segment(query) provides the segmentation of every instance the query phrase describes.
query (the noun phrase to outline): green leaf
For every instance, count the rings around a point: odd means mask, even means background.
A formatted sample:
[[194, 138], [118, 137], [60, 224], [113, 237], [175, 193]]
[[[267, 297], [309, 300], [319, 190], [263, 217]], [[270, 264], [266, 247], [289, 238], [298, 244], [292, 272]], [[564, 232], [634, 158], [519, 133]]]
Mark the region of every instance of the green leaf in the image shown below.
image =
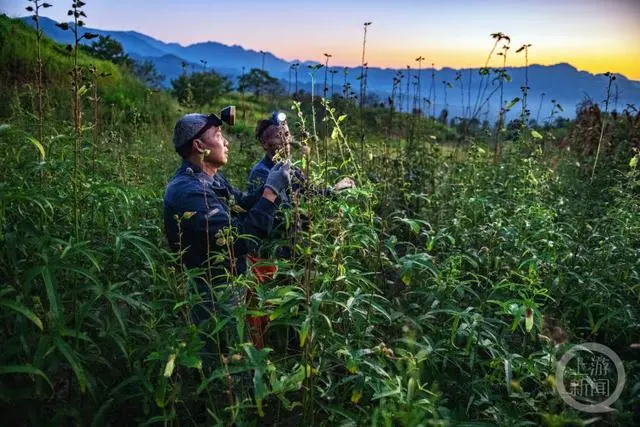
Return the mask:
[[514, 97], [505, 107], [505, 111], [508, 111], [517, 104], [520, 100], [520, 98], [518, 97]]
[[26, 307], [20, 304], [10, 301], [4, 300], [0, 300], [0, 306], [3, 306], [23, 315], [35, 324], [42, 332], [43, 326], [42, 322], [38, 316]]
[[640, 156], [637, 155], [632, 157], [629, 163], [629, 166], [631, 169], [635, 169], [636, 168], [638, 163], [638, 159]]
[[134, 246], [142, 257], [146, 262], [153, 275], [155, 275], [155, 264], [154, 260], [158, 251], [156, 246], [148, 240], [143, 237], [139, 236], [132, 231], [124, 231], [116, 234], [116, 254], [119, 255], [122, 250], [122, 242], [127, 242]]
[[401, 277], [401, 281], [407, 286], [409, 286], [411, 282], [412, 278], [411, 277], [410, 271], [406, 270], [402, 273]]
[[535, 139], [543, 139], [543, 137], [540, 133], [533, 129], [532, 128], [531, 133], [532, 137]]
[[181, 355], [178, 360], [178, 363], [182, 366], [183, 366], [194, 369], [202, 369], [202, 362], [200, 358], [195, 355]]
[[411, 377], [408, 382], [407, 389], [407, 393], [406, 398], [407, 402], [412, 402], [415, 395], [415, 390], [417, 385], [415, 379], [416, 378]]
[[525, 328], [527, 332], [531, 332], [531, 331], [533, 327], [533, 322], [534, 318], [533, 311], [531, 308], [527, 308], [526, 310], [525, 323]]
[[175, 363], [176, 355], [175, 353], [169, 355], [167, 362], [165, 366], [164, 373], [163, 372], [164, 377], [171, 377], [175, 367]]
[[56, 338], [55, 343], [57, 348], [60, 352], [65, 358], [68, 362], [77, 378], [80, 388], [80, 389], [83, 394], [86, 390], [88, 382], [83, 368], [80, 361], [74, 356], [73, 351], [65, 341], [60, 338]]
[[390, 388], [385, 389], [387, 390], [382, 391], [382, 390], [377, 392], [373, 395], [371, 399], [374, 400], [383, 398], [402, 393], [402, 386], [401, 381], [399, 377], [396, 377], [397, 387], [392, 389]]
[[60, 310], [59, 306], [58, 297], [56, 293], [52, 275], [50, 269], [44, 266], [41, 270], [41, 274], [44, 282], [50, 309], [52, 313], [54, 319], [58, 319], [60, 316]]
[[300, 347], [302, 348], [307, 340], [310, 329], [310, 317], [307, 317], [303, 323], [301, 327], [300, 334]]
[[182, 301], [177, 303], [176, 303], [173, 308], [173, 310], [174, 312], [185, 305], [186, 305], [190, 302], [188, 301]]
[[45, 150], [41, 142], [34, 138], [30, 136], [26, 138], [36, 147], [39, 152], [40, 156], [40, 160], [43, 161], [45, 160]]
[[91, 427], [96, 427], [104, 425], [104, 419], [106, 414], [114, 400], [114, 398], [111, 398], [107, 400], [107, 401], [103, 403], [95, 415], [92, 422]]
[[77, 95], [80, 97], [84, 95], [84, 94], [88, 92], [88, 87], [85, 85], [84, 85], [78, 89], [78, 91]]
[[16, 365], [0, 366], [0, 375], [9, 374], [24, 374], [35, 375], [39, 376], [45, 380], [53, 391], [53, 386], [51, 382], [45, 373], [31, 365], [27, 364], [25, 365]]
[[512, 367], [511, 362], [507, 359], [503, 359], [505, 383], [507, 392], [508, 393], [512, 392], [511, 391], [512, 371]]
[[263, 399], [268, 395], [268, 390], [263, 378], [264, 373], [268, 362], [267, 356], [271, 349], [256, 349], [253, 345], [245, 344], [244, 349], [252, 366], [254, 369], [253, 384], [254, 382], [254, 395], [259, 416], [263, 418], [264, 414], [262, 403]]

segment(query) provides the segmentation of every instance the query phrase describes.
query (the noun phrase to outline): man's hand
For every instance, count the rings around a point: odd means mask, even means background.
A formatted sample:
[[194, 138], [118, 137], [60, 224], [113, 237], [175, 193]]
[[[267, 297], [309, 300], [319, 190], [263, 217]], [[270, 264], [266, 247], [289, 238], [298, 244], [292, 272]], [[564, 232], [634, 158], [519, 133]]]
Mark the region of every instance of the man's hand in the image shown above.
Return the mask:
[[354, 180], [348, 177], [345, 177], [333, 186], [333, 190], [335, 191], [339, 191], [350, 188], [355, 188], [356, 186]]
[[262, 197], [267, 199], [268, 200], [272, 203], [276, 203], [275, 202], [278, 196], [274, 191], [269, 188], [265, 188], [262, 194]]
[[265, 183], [265, 191], [269, 190], [281, 197], [282, 192], [287, 190], [290, 186], [291, 182], [291, 163], [288, 161], [276, 163], [271, 169]]

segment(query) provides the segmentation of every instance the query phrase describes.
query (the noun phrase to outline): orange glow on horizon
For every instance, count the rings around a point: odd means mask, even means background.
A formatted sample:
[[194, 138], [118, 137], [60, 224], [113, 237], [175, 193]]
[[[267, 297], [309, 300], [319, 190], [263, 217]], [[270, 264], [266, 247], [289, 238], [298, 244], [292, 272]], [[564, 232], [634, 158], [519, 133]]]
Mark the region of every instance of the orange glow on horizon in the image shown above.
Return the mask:
[[[529, 64], [550, 65], [561, 63], [568, 63], [580, 71], [586, 71], [596, 75], [609, 71], [621, 74], [632, 80], [640, 81], [640, 49], [634, 46], [619, 46], [606, 49], [598, 49], [590, 50], [583, 47], [579, 49], [570, 48], [553, 51], [547, 48], [543, 52], [537, 51], [534, 44], [530, 51], [529, 58]], [[433, 62], [436, 69], [448, 68], [476, 68], [484, 66], [488, 53], [488, 48], [485, 52], [473, 47], [466, 49], [457, 48], [456, 51], [443, 49], [431, 50], [424, 49], [422, 54], [414, 49], [368, 49], [366, 59], [371, 67], [404, 69], [408, 65], [416, 69], [417, 65], [414, 59], [420, 55], [427, 57], [423, 64], [423, 68], [430, 68]], [[334, 50], [322, 50], [332, 52], [330, 66], [344, 66], [355, 67], [360, 66], [360, 52], [354, 49], [345, 49], [340, 51]], [[523, 54], [513, 54], [517, 47], [512, 46], [507, 58], [507, 66], [520, 67], [525, 65], [525, 59]], [[300, 55], [282, 51], [273, 53], [288, 60], [300, 59]], [[502, 60], [500, 56], [494, 54], [489, 66], [499, 66]], [[321, 58], [323, 53], [310, 52], [314, 58]]]

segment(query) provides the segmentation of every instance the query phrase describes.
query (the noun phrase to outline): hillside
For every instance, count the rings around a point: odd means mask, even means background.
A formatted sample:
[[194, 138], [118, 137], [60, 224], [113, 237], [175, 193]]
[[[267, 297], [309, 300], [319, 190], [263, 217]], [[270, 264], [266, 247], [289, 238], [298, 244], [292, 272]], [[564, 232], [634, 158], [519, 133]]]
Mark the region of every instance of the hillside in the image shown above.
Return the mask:
[[[111, 62], [94, 59], [80, 50], [77, 63], [84, 69], [84, 78], [89, 88], [92, 76], [87, 70], [92, 66], [96, 67], [98, 73], [108, 75], [99, 79], [98, 91], [103, 105], [101, 114], [106, 118], [116, 111], [136, 111], [155, 123], [165, 122], [178, 108], [166, 93], [153, 93], [155, 103], [152, 107], [147, 101], [150, 95], [149, 89], [126, 71]], [[0, 87], [0, 98], [8, 100], [15, 99], [18, 88], [25, 87], [32, 88], [37, 69], [35, 32], [21, 21], [0, 16], [0, 80], [4, 83]], [[57, 119], [65, 118], [71, 103], [69, 70], [73, 68], [73, 60], [64, 46], [44, 36], [42, 41], [41, 52], [43, 64], [43, 82], [47, 89], [47, 110]], [[0, 106], [0, 117], [7, 117], [11, 115], [12, 102], [2, 102]], [[20, 102], [25, 104], [32, 101], [35, 95], [32, 90], [27, 99], [23, 94]]]

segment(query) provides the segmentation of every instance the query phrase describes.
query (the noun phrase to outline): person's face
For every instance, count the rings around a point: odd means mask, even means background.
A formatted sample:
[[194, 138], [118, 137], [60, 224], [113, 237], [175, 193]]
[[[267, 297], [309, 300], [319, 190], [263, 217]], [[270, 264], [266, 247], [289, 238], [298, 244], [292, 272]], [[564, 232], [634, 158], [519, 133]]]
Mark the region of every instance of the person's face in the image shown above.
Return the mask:
[[222, 135], [220, 127], [211, 127], [198, 139], [194, 143], [198, 144], [199, 150], [204, 154], [203, 161], [216, 168], [220, 167], [226, 164], [228, 160], [229, 145], [229, 141]]
[[290, 154], [291, 135], [287, 123], [282, 123], [278, 126], [271, 126], [265, 130], [262, 140], [262, 144], [266, 152], [272, 157], [278, 153], [284, 158], [288, 158]]

